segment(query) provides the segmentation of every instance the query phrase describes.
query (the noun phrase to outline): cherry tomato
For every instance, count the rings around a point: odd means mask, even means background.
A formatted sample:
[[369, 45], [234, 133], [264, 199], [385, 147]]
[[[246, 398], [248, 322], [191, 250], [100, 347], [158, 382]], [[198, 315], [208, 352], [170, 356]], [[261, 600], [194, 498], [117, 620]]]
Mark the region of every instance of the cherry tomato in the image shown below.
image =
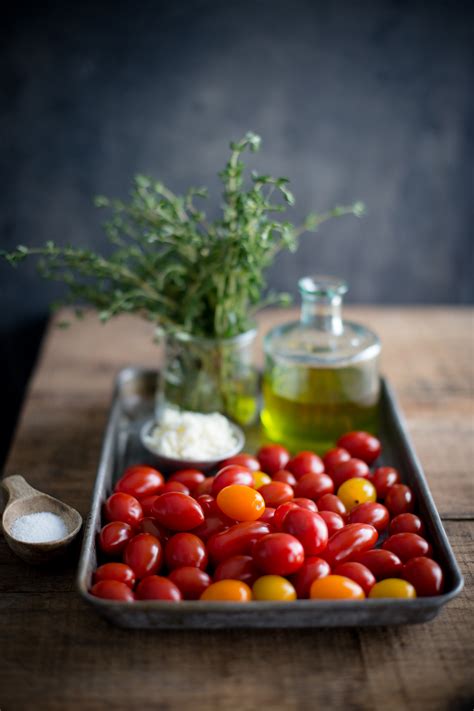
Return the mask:
[[297, 593], [298, 598], [305, 599], [309, 597], [310, 593], [310, 587], [314, 580], [324, 577], [330, 574], [331, 570], [329, 565], [326, 561], [319, 557], [313, 556], [308, 556], [305, 560], [301, 568], [293, 575], [289, 578]]
[[326, 494], [332, 494], [334, 491], [334, 484], [331, 478], [326, 474], [322, 473], [318, 474], [314, 473], [309, 473], [304, 475], [299, 479], [295, 488], [295, 495], [298, 497], [308, 498], [315, 501], [319, 498]]
[[318, 511], [332, 511], [339, 514], [342, 517], [346, 516], [347, 510], [344, 504], [336, 495], [332, 494], [326, 494], [317, 500]]
[[338, 447], [330, 450], [323, 456], [323, 461], [326, 473], [332, 474], [338, 465], [345, 461], [348, 461], [351, 457], [348, 451], [342, 448]]
[[143, 510], [138, 500], [134, 496], [120, 492], [112, 494], [105, 502], [104, 507], [104, 517], [108, 522], [119, 521], [126, 523], [135, 528], [143, 516]]
[[318, 512], [318, 508], [316, 504], [313, 500], [303, 497], [297, 497], [291, 500], [301, 508], [304, 508], [314, 512]]
[[200, 471], [196, 469], [186, 469], [177, 471], [170, 475], [168, 482], [176, 481], [181, 483], [185, 485], [192, 494], [194, 493], [197, 487], [205, 481], [205, 475]]
[[414, 587], [407, 581], [396, 578], [388, 578], [374, 584], [369, 594], [369, 598], [402, 598], [411, 599], [416, 598], [416, 592]]
[[347, 524], [343, 529], [334, 534], [329, 540], [326, 548], [322, 554], [332, 568], [341, 563], [354, 559], [354, 556], [373, 547], [378, 539], [378, 532], [373, 526], [366, 524], [356, 524]]
[[243, 467], [251, 471], [251, 472], [255, 472], [260, 470], [260, 463], [258, 459], [254, 456], [248, 453], [242, 452], [225, 460], [220, 464], [221, 468], [231, 465], [235, 465]]
[[159, 523], [155, 518], [151, 517], [146, 517], [141, 520], [137, 531], [143, 533], [148, 533], [154, 536], [160, 540], [160, 542], [164, 544], [169, 538], [171, 534], [169, 531], [159, 524]]
[[225, 559], [235, 555], [247, 555], [252, 549], [256, 541], [270, 533], [269, 525], [260, 521], [238, 523], [223, 531], [216, 533], [209, 537], [207, 544], [208, 554], [213, 562], [218, 563]]
[[267, 484], [270, 484], [272, 480], [269, 475], [261, 471], [252, 472], [254, 487], [256, 490]]
[[272, 481], [271, 483], [263, 486], [259, 489], [259, 493], [263, 496], [266, 505], [275, 508], [284, 503], [293, 499], [294, 495], [292, 487], [282, 482]]
[[134, 586], [136, 581], [136, 576], [133, 570], [128, 566], [119, 562], [111, 562], [102, 565], [97, 568], [94, 574], [94, 582], [96, 583], [105, 580], [114, 580], [126, 584], [131, 590]]
[[136, 596], [138, 600], [163, 600], [177, 602], [181, 600], [182, 596], [180, 590], [171, 580], [165, 577], [154, 575], [149, 575], [139, 582], [136, 591]]
[[432, 550], [430, 544], [423, 538], [417, 534], [409, 533], [401, 533], [392, 535], [382, 544], [382, 549], [392, 551], [404, 564], [411, 558], [423, 556], [428, 558], [432, 556]]
[[123, 475], [118, 481], [115, 487], [115, 491], [129, 494], [139, 499], [152, 494], [157, 494], [160, 488], [164, 483], [163, 475], [157, 470], [147, 465], [135, 465], [127, 468]]
[[196, 498], [197, 503], [201, 506], [203, 512], [206, 517], [212, 513], [216, 513], [217, 506], [216, 501], [211, 495], [206, 494], [202, 494]]
[[272, 525], [273, 527], [274, 514], [275, 516], [276, 509], [271, 507], [266, 507], [263, 514], [262, 515], [259, 520]]
[[313, 452], [309, 451], [301, 451], [286, 463], [285, 468], [291, 472], [295, 477], [298, 480], [307, 473], [311, 473], [320, 474], [324, 472], [324, 466], [320, 457]]
[[297, 538], [287, 533], [272, 533], [260, 539], [255, 545], [253, 549], [253, 556], [258, 567], [266, 574], [281, 575], [285, 576], [295, 572], [303, 565], [305, 553], [303, 546]]
[[330, 511], [323, 511], [319, 513], [320, 517], [324, 520], [327, 526], [328, 530], [328, 536], [331, 537], [336, 531], [340, 530], [345, 526], [344, 521], [340, 515], [334, 512]]
[[201, 483], [196, 486], [192, 493], [195, 498], [197, 498], [201, 495], [210, 495], [211, 493], [215, 477], [206, 477]]
[[208, 562], [208, 556], [206, 548], [202, 540], [192, 533], [182, 532], [184, 533], [177, 533], [166, 543], [165, 550], [165, 558], [168, 569], [172, 570], [176, 568], [193, 566], [205, 570]]
[[240, 580], [251, 586], [259, 576], [259, 571], [252, 557], [244, 555], [237, 555], [226, 559], [217, 565], [214, 575], [214, 581], [229, 579]]
[[237, 465], [229, 465], [219, 470], [212, 483], [211, 495], [217, 498], [217, 494], [224, 488], [233, 484], [239, 484], [251, 487], [254, 487], [254, 482], [252, 472], [247, 468]]
[[354, 555], [350, 560], [361, 563], [371, 571], [377, 580], [399, 577], [402, 572], [402, 564], [399, 558], [390, 551], [381, 549], [373, 549]]
[[257, 579], [253, 585], [253, 599], [261, 601], [265, 600], [284, 601], [291, 601], [296, 599], [297, 595], [294, 586], [285, 578], [278, 575], [266, 575]]
[[227, 530], [230, 526], [223, 522], [222, 518], [216, 514], [213, 513], [206, 516], [206, 518], [203, 523], [193, 530], [193, 533], [204, 541], [206, 541], [214, 534]]
[[305, 555], [317, 555], [326, 548], [328, 540], [328, 528], [326, 523], [320, 514], [298, 507], [287, 513], [283, 520], [282, 526], [284, 531], [290, 534], [299, 540], [304, 549]]
[[169, 580], [175, 584], [179, 589], [184, 600], [197, 600], [208, 586], [212, 583], [209, 575], [201, 569], [194, 567], [187, 566], [172, 570], [169, 576]]
[[120, 522], [112, 522], [105, 525], [101, 530], [99, 534], [99, 548], [105, 553], [111, 555], [117, 555], [121, 553], [133, 535], [133, 530], [128, 524]]
[[352, 458], [343, 462], [337, 466], [331, 475], [336, 490], [346, 481], [352, 478], [360, 477], [366, 479], [369, 477], [370, 471], [366, 463], [359, 459]]
[[169, 529], [176, 531], [184, 531], [191, 530], [199, 526], [204, 520], [204, 515], [202, 510], [196, 500], [185, 494], [178, 492], [169, 492], [159, 496], [152, 508], [153, 516], [164, 526]]
[[282, 482], [294, 487], [296, 486], [297, 481], [293, 474], [287, 470], [281, 469], [272, 476], [272, 480]]
[[311, 599], [351, 599], [356, 600], [365, 599], [365, 594], [363, 589], [358, 583], [347, 577], [332, 574], [325, 577], [315, 580], [310, 587], [310, 595]]
[[125, 564], [131, 567], [138, 578], [142, 578], [146, 576], [152, 575], [160, 569], [163, 561], [163, 546], [157, 538], [147, 533], [140, 533], [135, 536], [128, 542], [124, 552], [124, 560]]
[[170, 492], [179, 492], [187, 495], [191, 494], [189, 488], [182, 483], [178, 481], [167, 481], [160, 487], [159, 494], [160, 495]]
[[425, 526], [419, 517], [411, 513], [404, 513], [394, 517], [390, 523], [389, 531], [391, 535], [399, 533], [414, 533], [423, 536], [425, 531]]
[[135, 597], [129, 586], [125, 583], [110, 579], [106, 579], [98, 582], [93, 585], [90, 591], [92, 595], [105, 599], [129, 602], [134, 601]]
[[369, 433], [361, 431], [353, 431], [345, 434], [338, 439], [337, 446], [345, 449], [354, 457], [362, 460], [370, 465], [377, 459], [381, 452], [381, 444], [379, 440]]
[[372, 483], [367, 479], [359, 477], [355, 477], [347, 480], [338, 488], [337, 494], [349, 512], [356, 507], [365, 502], [375, 502], [376, 498], [376, 490]]
[[366, 523], [375, 527], [378, 531], [382, 531], [387, 528], [389, 521], [389, 513], [386, 507], [379, 503], [368, 501], [358, 505], [351, 510], [349, 517], [349, 523]]
[[377, 490], [377, 498], [384, 499], [390, 487], [400, 482], [400, 476], [398, 472], [395, 468], [386, 466], [376, 468], [371, 480]]
[[244, 602], [249, 602], [252, 598], [252, 592], [249, 586], [245, 583], [239, 580], [220, 580], [220, 581], [212, 583], [201, 595], [200, 599], [208, 601], [221, 601]]
[[273, 527], [277, 530], [282, 531], [283, 529], [283, 523], [284, 519], [289, 512], [289, 511], [300, 508], [294, 501], [289, 501], [277, 507], [272, 523]]
[[408, 486], [401, 484], [394, 484], [389, 489], [385, 498], [385, 505], [393, 517], [394, 517], [402, 513], [411, 513], [414, 509], [414, 497], [412, 491]]
[[218, 506], [223, 513], [230, 518], [237, 521], [254, 521], [261, 517], [265, 509], [265, 502], [262, 494], [250, 487], [236, 484], [226, 487], [219, 492], [216, 500]]
[[376, 579], [372, 572], [365, 566], [356, 562], [347, 562], [339, 565], [333, 570], [334, 574], [344, 576], [349, 578], [360, 585], [366, 595], [369, 595], [370, 590], [376, 582]]
[[417, 596], [421, 597], [438, 595], [443, 591], [444, 577], [441, 567], [436, 562], [429, 558], [421, 556], [410, 559], [405, 565], [403, 569], [402, 576], [405, 580], [412, 584], [416, 591]]
[[290, 459], [290, 455], [287, 449], [280, 445], [276, 444], [269, 444], [261, 447], [257, 454], [261, 469], [272, 477], [277, 472], [284, 469]]
[[157, 494], [152, 494], [154, 495], [149, 495], [141, 499], [140, 500], [140, 504], [142, 508], [143, 513], [143, 517], [152, 517], [152, 508], [154, 503], [158, 496]]

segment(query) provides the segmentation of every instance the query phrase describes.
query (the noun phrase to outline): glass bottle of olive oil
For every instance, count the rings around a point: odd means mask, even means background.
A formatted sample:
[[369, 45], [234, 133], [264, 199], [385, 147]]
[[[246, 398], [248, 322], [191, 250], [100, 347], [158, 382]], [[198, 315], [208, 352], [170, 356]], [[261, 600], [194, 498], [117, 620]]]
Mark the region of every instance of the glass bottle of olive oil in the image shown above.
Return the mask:
[[380, 385], [378, 361], [381, 348], [379, 338], [364, 326], [341, 319], [342, 299], [348, 288], [343, 281], [325, 275], [301, 278], [299, 285], [302, 301], [301, 317], [299, 321], [276, 327], [269, 332], [264, 340], [265, 364], [263, 387], [263, 406], [261, 417], [266, 434], [270, 439], [284, 444], [292, 451], [311, 449], [321, 453], [333, 446], [340, 435], [349, 430], [363, 430], [375, 433], [378, 428], [378, 406]]

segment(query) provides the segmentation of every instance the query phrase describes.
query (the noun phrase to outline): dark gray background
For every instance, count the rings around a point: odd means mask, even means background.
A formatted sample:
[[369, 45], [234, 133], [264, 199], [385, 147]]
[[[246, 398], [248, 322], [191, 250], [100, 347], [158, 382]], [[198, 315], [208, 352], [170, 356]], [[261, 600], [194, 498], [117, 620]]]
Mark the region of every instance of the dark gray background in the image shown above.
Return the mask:
[[[345, 218], [324, 227], [319, 234], [304, 237], [298, 255], [283, 255], [270, 273], [271, 286], [292, 290], [299, 275], [313, 271], [335, 273], [349, 279], [351, 301], [389, 303], [467, 303], [473, 301], [472, 261], [473, 189], [473, 3], [406, 1], [324, 2], [301, 0], [142, 2], [44, 3], [29, 7], [20, 3], [3, 15], [0, 67], [1, 110], [0, 121], [0, 246], [8, 249], [19, 243], [38, 244], [48, 239], [102, 247], [101, 216], [90, 203], [94, 193], [125, 196], [134, 172], [152, 173], [178, 191], [190, 184], [208, 184], [213, 194], [211, 213], [219, 204], [216, 172], [226, 160], [229, 142], [252, 128], [263, 136], [262, 152], [250, 162], [263, 170], [290, 177], [298, 201], [291, 217], [296, 221], [308, 211], [360, 199], [368, 205], [365, 219]], [[7, 386], [2, 398], [9, 431], [44, 325], [50, 300], [61, 295], [61, 288], [41, 281], [29, 263], [16, 270], [0, 263], [2, 304], [0, 322], [0, 364]]]

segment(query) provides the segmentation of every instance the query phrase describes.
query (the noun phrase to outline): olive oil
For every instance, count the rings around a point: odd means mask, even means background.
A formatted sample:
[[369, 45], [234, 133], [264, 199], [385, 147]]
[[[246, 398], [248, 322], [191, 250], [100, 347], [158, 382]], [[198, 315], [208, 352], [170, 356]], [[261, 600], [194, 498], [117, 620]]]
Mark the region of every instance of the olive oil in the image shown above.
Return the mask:
[[263, 405], [261, 420], [269, 439], [283, 443], [291, 450], [311, 449], [321, 453], [334, 446], [341, 433], [356, 429], [376, 433], [378, 428], [378, 406], [380, 382], [378, 371], [379, 342], [377, 336], [364, 327], [341, 319], [340, 310], [345, 284], [329, 277], [303, 278], [299, 284], [303, 299], [301, 321], [274, 328], [265, 339], [265, 369], [263, 383]]

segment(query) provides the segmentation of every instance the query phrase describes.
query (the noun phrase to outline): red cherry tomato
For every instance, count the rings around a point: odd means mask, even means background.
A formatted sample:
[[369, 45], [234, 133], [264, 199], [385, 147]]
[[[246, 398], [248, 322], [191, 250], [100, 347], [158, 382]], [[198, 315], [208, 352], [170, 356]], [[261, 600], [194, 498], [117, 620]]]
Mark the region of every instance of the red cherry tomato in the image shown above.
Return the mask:
[[360, 563], [368, 568], [373, 574], [377, 581], [388, 578], [396, 578], [400, 576], [402, 571], [402, 564], [399, 558], [394, 554], [387, 550], [379, 549], [373, 549], [354, 555], [352, 560]]
[[352, 509], [349, 515], [349, 523], [365, 523], [374, 526], [378, 531], [382, 531], [387, 528], [389, 521], [389, 513], [386, 507], [379, 503], [378, 502], [366, 502], [362, 503]]
[[301, 451], [294, 457], [287, 462], [285, 468], [294, 474], [295, 478], [298, 480], [306, 474], [311, 473], [320, 474], [324, 472], [324, 466], [320, 457], [313, 452], [309, 451]]
[[274, 481], [259, 488], [259, 492], [264, 499], [265, 505], [276, 508], [282, 504], [287, 502], [294, 498], [294, 493], [292, 487], [282, 482]]
[[411, 513], [414, 509], [414, 497], [412, 491], [408, 486], [401, 484], [395, 484], [390, 487], [385, 498], [385, 505], [393, 517], [394, 517], [402, 513]]
[[159, 496], [152, 508], [153, 515], [162, 525], [171, 530], [178, 531], [184, 531], [191, 530], [199, 526], [204, 520], [204, 515], [202, 510], [196, 500], [185, 494], [178, 492], [169, 492]]
[[135, 597], [132, 591], [125, 583], [114, 580], [109, 579], [105, 580], [102, 580], [93, 585], [90, 591], [92, 595], [105, 599], [129, 602], [134, 601]]
[[181, 600], [182, 596], [178, 587], [169, 579], [165, 577], [154, 575], [149, 575], [139, 582], [136, 591], [136, 598], [139, 600], [164, 600], [176, 602]]
[[182, 483], [178, 481], [167, 481], [160, 487], [159, 494], [160, 495], [170, 492], [179, 492], [187, 495], [191, 494], [189, 488]]
[[331, 478], [326, 474], [322, 473], [318, 474], [314, 473], [309, 473], [304, 475], [299, 479], [295, 488], [295, 496], [300, 497], [307, 498], [315, 501], [326, 494], [332, 494], [334, 491], [334, 484]]
[[360, 459], [370, 465], [377, 459], [381, 452], [381, 444], [379, 440], [369, 433], [361, 431], [353, 431], [345, 434], [337, 440], [337, 446], [345, 449], [355, 458]]
[[163, 561], [163, 546], [157, 538], [147, 533], [140, 533], [133, 537], [128, 543], [124, 552], [124, 562], [132, 568], [138, 579], [156, 573], [160, 568]]
[[289, 577], [290, 582], [292, 583], [297, 593], [297, 597], [301, 599], [305, 599], [309, 598], [311, 585], [314, 581], [330, 574], [331, 570], [327, 562], [321, 558], [314, 556], [304, 558], [306, 559], [300, 569], [293, 575]]
[[341, 499], [337, 496], [333, 494], [325, 494], [317, 500], [318, 511], [332, 511], [339, 514], [342, 518], [347, 514], [347, 510], [344, 504]]
[[212, 486], [211, 495], [217, 498], [217, 494], [224, 488], [230, 485], [237, 484], [245, 485], [254, 488], [254, 481], [251, 470], [245, 467], [238, 465], [228, 465], [227, 467], [221, 468], [215, 477]]
[[342, 529], [345, 524], [343, 518], [338, 514], [334, 512], [330, 511], [323, 511], [318, 513], [326, 523], [328, 530], [328, 536], [330, 537], [337, 531]]
[[426, 557], [416, 557], [410, 559], [404, 566], [402, 574], [403, 579], [411, 583], [415, 589], [418, 597], [432, 596], [441, 594], [443, 589], [444, 579], [443, 571], [437, 563], [431, 559]]
[[193, 533], [201, 539], [201, 540], [206, 541], [213, 535], [217, 533], [222, 532], [228, 529], [229, 525], [224, 522], [221, 517], [214, 513], [207, 515], [203, 523], [193, 530]]
[[334, 534], [329, 540], [326, 548], [322, 554], [332, 568], [339, 564], [347, 561], [353, 559], [355, 555], [373, 547], [378, 539], [378, 532], [373, 526], [366, 524], [357, 524], [347, 524], [343, 529]]
[[372, 572], [365, 566], [356, 562], [346, 562], [336, 566], [333, 572], [335, 575], [339, 575], [347, 577], [359, 584], [367, 595], [369, 594], [370, 590], [376, 582], [376, 579]]
[[363, 478], [369, 478], [370, 470], [366, 463], [359, 459], [352, 458], [338, 465], [331, 475], [333, 480], [335, 489], [338, 490], [341, 485], [346, 481], [352, 478], [362, 477]]
[[206, 547], [202, 540], [192, 533], [182, 532], [184, 533], [177, 533], [169, 539], [165, 547], [165, 558], [168, 569], [172, 570], [176, 568], [193, 566], [205, 570], [208, 562], [208, 557]]
[[284, 469], [290, 459], [290, 455], [287, 449], [280, 445], [276, 444], [269, 444], [261, 447], [257, 454], [261, 470], [273, 477], [276, 472]]
[[126, 584], [129, 588], [133, 589], [136, 581], [136, 576], [133, 570], [128, 566], [119, 562], [112, 562], [101, 565], [97, 568], [94, 574], [94, 584], [103, 580], [114, 580]]
[[275, 512], [272, 522], [273, 527], [277, 530], [282, 531], [283, 529], [283, 523], [284, 519], [289, 512], [300, 507], [293, 501], [288, 501], [278, 506]]
[[217, 508], [216, 500], [210, 495], [206, 494], [202, 494], [195, 499], [201, 507], [203, 512], [206, 517], [212, 513], [217, 515]]
[[304, 508], [314, 512], [318, 512], [318, 508], [316, 504], [313, 500], [303, 497], [297, 497], [291, 500], [301, 508]]
[[194, 497], [197, 498], [201, 495], [206, 494], [210, 496], [215, 477], [206, 477], [192, 492]]
[[171, 534], [169, 531], [159, 524], [159, 523], [155, 518], [151, 517], [144, 517], [141, 521], [137, 530], [142, 533], [148, 533], [154, 536], [159, 539], [161, 543], [165, 543], [169, 538]]
[[106, 501], [104, 505], [104, 517], [108, 522], [119, 521], [126, 523], [135, 528], [143, 516], [143, 512], [142, 507], [136, 498], [128, 494], [118, 492], [111, 495]]
[[235, 465], [243, 467], [253, 472], [260, 470], [260, 465], [259, 461], [256, 457], [252, 455], [247, 453], [242, 452], [225, 460], [220, 464], [221, 468], [231, 465]]
[[213, 578], [214, 581], [229, 579], [240, 580], [251, 586], [260, 575], [259, 571], [252, 556], [240, 555], [236, 555], [222, 561], [216, 568]]
[[272, 480], [282, 482], [294, 487], [296, 486], [297, 481], [293, 474], [286, 470], [282, 469], [278, 471], [272, 476]]
[[143, 517], [152, 517], [152, 507], [158, 495], [154, 494], [145, 497], [140, 500], [140, 504], [142, 508], [143, 513]]
[[389, 531], [391, 535], [399, 533], [415, 533], [423, 537], [425, 530], [424, 525], [420, 518], [414, 514], [410, 513], [404, 513], [394, 517], [390, 523]]
[[409, 533], [401, 533], [392, 535], [382, 544], [382, 549], [392, 551], [404, 564], [412, 558], [421, 556], [426, 557], [432, 557], [432, 550], [430, 544], [423, 538], [417, 534]]
[[273, 526], [274, 514], [275, 516], [276, 509], [272, 507], [266, 507], [264, 512], [262, 516], [261, 516], [259, 520], [264, 522]]
[[169, 580], [175, 584], [179, 589], [184, 600], [194, 600], [198, 599], [204, 591], [211, 583], [211, 579], [209, 575], [201, 569], [194, 567], [184, 567], [173, 569], [169, 575]]
[[205, 475], [200, 471], [196, 469], [186, 469], [177, 471], [170, 475], [168, 482], [176, 481], [181, 483], [185, 485], [192, 494], [194, 493], [197, 487], [205, 481]]
[[135, 465], [127, 468], [125, 472], [115, 486], [115, 491], [126, 493], [131, 495], [139, 499], [149, 495], [158, 493], [159, 489], [164, 483], [163, 475], [157, 470], [147, 465]]
[[125, 547], [134, 534], [132, 529], [128, 524], [121, 522], [112, 522], [105, 525], [101, 530], [99, 536], [99, 546], [102, 551], [109, 555], [119, 555], [125, 548]]
[[258, 540], [253, 549], [253, 555], [258, 568], [267, 574], [286, 576], [295, 572], [303, 565], [305, 554], [302, 543], [295, 537], [287, 533], [272, 533]]
[[376, 469], [372, 477], [372, 482], [376, 489], [378, 499], [384, 499], [390, 487], [400, 482], [400, 476], [398, 472], [394, 467], [384, 466]]
[[207, 547], [209, 556], [213, 562], [218, 563], [225, 559], [235, 555], [247, 555], [251, 550], [256, 541], [269, 533], [270, 529], [268, 524], [258, 521], [252, 522], [243, 522], [232, 526], [226, 530], [216, 533], [209, 537], [207, 543]]
[[322, 552], [326, 548], [328, 541], [328, 528], [326, 523], [320, 514], [299, 507], [288, 512], [284, 518], [282, 526], [285, 532], [290, 534], [300, 541], [304, 549], [305, 555], [316, 555]]
[[338, 465], [345, 461], [347, 461], [352, 457], [347, 450], [338, 447], [330, 450], [324, 455], [323, 460], [324, 465], [326, 473], [332, 474]]

